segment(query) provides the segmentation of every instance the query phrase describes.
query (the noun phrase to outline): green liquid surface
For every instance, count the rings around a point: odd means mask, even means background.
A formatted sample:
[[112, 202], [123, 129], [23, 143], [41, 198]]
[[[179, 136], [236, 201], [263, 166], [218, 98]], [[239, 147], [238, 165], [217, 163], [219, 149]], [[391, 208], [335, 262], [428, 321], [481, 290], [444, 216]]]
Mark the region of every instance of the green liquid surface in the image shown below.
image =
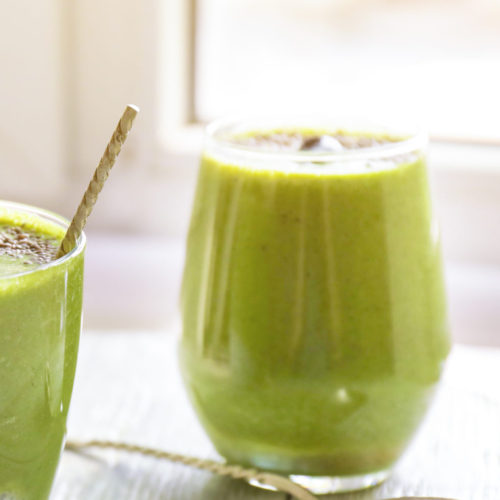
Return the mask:
[[[6, 256], [0, 253], [0, 497], [18, 500], [42, 500], [48, 497], [61, 452], [74, 377], [81, 321], [83, 266], [83, 252], [61, 263], [46, 268], [31, 258]], [[33, 233], [56, 247], [65, 232], [61, 227], [36, 216], [0, 207], [0, 232], [14, 228]]]
[[238, 164], [208, 153], [202, 159], [187, 245], [187, 254], [182, 293], [183, 334], [180, 351], [183, 374], [193, 405], [218, 451], [231, 461], [286, 473], [331, 476], [360, 474], [390, 468], [411, 440], [432, 399], [449, 346], [439, 241], [432, 218], [425, 157], [419, 152], [382, 165], [368, 164], [335, 172], [321, 164], [288, 170], [256, 167], [249, 162]]

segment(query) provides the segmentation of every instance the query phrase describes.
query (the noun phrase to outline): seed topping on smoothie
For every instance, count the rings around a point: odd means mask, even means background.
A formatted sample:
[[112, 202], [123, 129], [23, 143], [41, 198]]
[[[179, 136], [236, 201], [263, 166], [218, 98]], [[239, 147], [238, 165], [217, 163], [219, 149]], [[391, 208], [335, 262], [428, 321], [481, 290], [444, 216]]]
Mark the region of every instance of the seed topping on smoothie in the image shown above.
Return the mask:
[[265, 150], [273, 150], [294, 152], [299, 151], [322, 152], [337, 152], [345, 150], [351, 150], [375, 147], [392, 143], [397, 142], [401, 139], [385, 136], [374, 136], [359, 134], [352, 134], [344, 132], [326, 133], [317, 134], [297, 131], [276, 131], [273, 132], [250, 134], [235, 136], [230, 141], [240, 145]]
[[25, 266], [40, 265], [50, 262], [53, 259], [58, 246], [58, 240], [54, 238], [44, 236], [25, 229], [18, 226], [4, 226], [0, 225], [0, 256], [8, 257], [22, 262]]

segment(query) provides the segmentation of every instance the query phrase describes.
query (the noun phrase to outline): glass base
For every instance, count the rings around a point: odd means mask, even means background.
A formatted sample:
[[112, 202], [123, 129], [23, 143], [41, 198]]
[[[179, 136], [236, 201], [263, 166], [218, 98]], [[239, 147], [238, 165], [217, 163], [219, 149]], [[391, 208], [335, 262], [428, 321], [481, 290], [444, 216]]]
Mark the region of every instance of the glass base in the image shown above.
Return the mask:
[[[357, 491], [373, 487], [387, 479], [390, 474], [390, 469], [362, 475], [344, 476], [333, 477], [327, 476], [290, 475], [289, 478], [295, 483], [305, 488], [315, 495], [319, 495]], [[255, 480], [251, 480], [250, 483], [254, 486], [265, 489], [274, 489]]]

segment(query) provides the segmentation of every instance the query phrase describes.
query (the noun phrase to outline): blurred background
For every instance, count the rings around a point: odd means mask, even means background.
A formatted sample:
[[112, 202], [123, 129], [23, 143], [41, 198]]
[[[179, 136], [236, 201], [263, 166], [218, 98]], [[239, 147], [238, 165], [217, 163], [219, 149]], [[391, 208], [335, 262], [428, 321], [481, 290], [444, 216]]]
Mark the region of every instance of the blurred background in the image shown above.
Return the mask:
[[367, 116], [374, 121], [426, 124], [431, 134], [431, 168], [437, 213], [441, 221], [453, 333], [459, 342], [500, 345], [500, 79], [500, 0], [141, 0], [38, 0], [4, 0], [0, 6], [0, 198], [42, 206], [71, 217], [125, 105], [130, 102], [142, 107], [140, 115], [88, 225], [85, 326], [96, 329], [164, 329], [174, 324], [186, 233], [205, 123], [221, 116], [239, 114], [301, 114], [329, 116]]

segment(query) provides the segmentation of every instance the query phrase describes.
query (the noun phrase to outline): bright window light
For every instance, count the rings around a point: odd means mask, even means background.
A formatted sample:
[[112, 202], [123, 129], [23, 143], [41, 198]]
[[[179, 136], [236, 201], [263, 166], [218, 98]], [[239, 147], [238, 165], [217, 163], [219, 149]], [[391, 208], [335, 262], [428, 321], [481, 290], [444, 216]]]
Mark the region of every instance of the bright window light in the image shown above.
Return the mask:
[[369, 116], [372, 120], [424, 124], [435, 136], [500, 141], [500, 98], [500, 3], [490, 0], [312, 0], [198, 0], [195, 87], [197, 120], [204, 121], [230, 114], [257, 114], [282, 113]]

